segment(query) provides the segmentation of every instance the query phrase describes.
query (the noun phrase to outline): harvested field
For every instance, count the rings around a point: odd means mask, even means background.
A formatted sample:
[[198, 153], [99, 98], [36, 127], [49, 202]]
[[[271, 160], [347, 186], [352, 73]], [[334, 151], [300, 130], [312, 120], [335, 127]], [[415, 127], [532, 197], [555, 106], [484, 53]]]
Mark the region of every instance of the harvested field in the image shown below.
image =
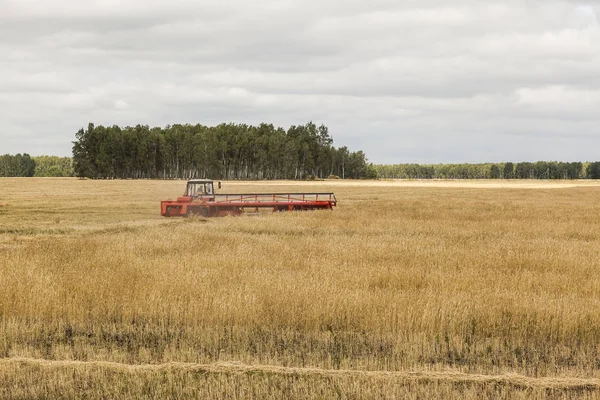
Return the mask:
[[415, 181], [264, 183], [224, 182], [223, 191], [335, 191], [339, 204], [335, 210], [207, 219], [164, 219], [159, 216], [159, 200], [176, 197], [184, 190], [182, 181], [103, 181], [48, 179], [0, 179], [0, 397], [17, 398], [137, 398], [141, 397], [256, 398], [600, 398], [600, 184], [596, 182], [431, 182]]

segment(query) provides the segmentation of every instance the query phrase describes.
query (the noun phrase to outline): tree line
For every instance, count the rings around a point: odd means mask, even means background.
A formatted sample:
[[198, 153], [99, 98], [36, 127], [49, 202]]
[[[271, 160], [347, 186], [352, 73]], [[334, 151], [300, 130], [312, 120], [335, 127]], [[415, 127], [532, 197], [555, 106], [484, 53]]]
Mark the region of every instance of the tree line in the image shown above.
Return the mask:
[[554, 162], [540, 161], [536, 162], [519, 162], [467, 164], [414, 164], [374, 165], [378, 177], [384, 179], [563, 179], [567, 180], [580, 179], [600, 179], [600, 162]]
[[94, 178], [147, 178], [170, 179], [207, 178], [222, 179], [308, 179], [314, 178], [393, 179], [600, 179], [600, 162], [539, 162], [459, 164], [412, 164], [378, 165], [369, 164], [363, 151], [351, 152], [345, 147], [335, 148], [326, 127], [309, 123], [303, 126], [292, 126], [287, 131], [264, 124], [254, 127], [246, 125], [224, 124], [214, 127], [198, 125], [177, 125], [160, 128], [141, 126], [123, 128], [95, 126], [91, 124], [77, 133], [73, 148], [73, 157], [40, 156], [32, 158], [29, 154], [0, 155], [0, 177], [63, 177], [76, 176]]
[[47, 156], [31, 157], [28, 153], [12, 155], [6, 154], [0, 156], [0, 177], [63, 177], [74, 176], [74, 172], [72, 166], [72, 159], [68, 157]]
[[76, 176], [92, 178], [180, 179], [206, 178], [227, 179], [302, 179], [335, 177], [359, 179], [376, 177], [375, 171], [362, 151], [351, 151], [346, 147], [335, 148], [327, 127], [310, 122], [304, 125], [292, 126], [287, 129], [264, 123], [257, 126], [230, 123], [213, 126], [178, 124], [163, 128], [138, 125], [132, 127], [106, 126], [90, 124], [77, 132], [73, 146], [73, 166]]
[[20, 154], [12, 155], [7, 154], [0, 156], [0, 176], [5, 177], [29, 177], [34, 176], [35, 170], [35, 161], [31, 158], [29, 154]]

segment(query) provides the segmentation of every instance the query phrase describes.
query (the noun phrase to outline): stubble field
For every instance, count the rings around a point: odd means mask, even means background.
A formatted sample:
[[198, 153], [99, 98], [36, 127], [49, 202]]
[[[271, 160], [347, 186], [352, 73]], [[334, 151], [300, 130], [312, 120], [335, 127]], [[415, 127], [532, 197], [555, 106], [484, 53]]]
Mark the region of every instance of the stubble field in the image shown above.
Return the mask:
[[210, 219], [165, 219], [159, 216], [159, 200], [180, 196], [185, 184], [180, 181], [100, 181], [49, 179], [0, 179], [0, 398], [262, 398], [357, 398], [600, 398], [600, 184], [596, 182], [533, 183], [529, 182], [372, 182], [260, 183], [224, 182], [223, 192], [334, 191], [340, 203], [334, 211], [283, 213]]

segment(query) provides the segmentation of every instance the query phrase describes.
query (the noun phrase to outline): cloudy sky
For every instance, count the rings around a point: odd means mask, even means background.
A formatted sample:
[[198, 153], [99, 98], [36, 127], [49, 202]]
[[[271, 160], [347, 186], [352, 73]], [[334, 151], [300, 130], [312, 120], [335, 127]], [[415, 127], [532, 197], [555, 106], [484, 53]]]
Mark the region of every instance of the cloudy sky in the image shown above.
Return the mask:
[[217, 124], [222, 122], [271, 123], [286, 127], [311, 121], [327, 125], [337, 144], [365, 150], [370, 161], [378, 163], [423, 162], [461, 162], [545, 160], [600, 160], [600, 1], [543, 0], [369, 0], [210, 0], [0, 0], [0, 153], [17, 153], [69, 155], [75, 131], [88, 123], [162, 126], [175, 123]]

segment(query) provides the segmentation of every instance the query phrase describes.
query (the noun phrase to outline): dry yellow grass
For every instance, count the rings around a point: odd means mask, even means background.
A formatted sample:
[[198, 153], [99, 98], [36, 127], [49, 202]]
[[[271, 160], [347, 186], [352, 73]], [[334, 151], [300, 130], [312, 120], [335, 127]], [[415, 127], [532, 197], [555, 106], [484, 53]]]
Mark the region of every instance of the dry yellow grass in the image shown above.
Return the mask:
[[[487, 183], [410, 182], [225, 183], [223, 191], [335, 191], [339, 201], [337, 210], [213, 219], [164, 219], [159, 216], [158, 201], [181, 194], [183, 182], [137, 181], [96, 181], [69, 179], [0, 179], [0, 287], [0, 397], [114, 397], [311, 398], [423, 398], [597, 398], [600, 361], [600, 192], [597, 182], [568, 188], [569, 183], [533, 185], [523, 182], [507, 182], [508, 187], [486, 187]], [[126, 369], [126, 365], [157, 364], [156, 368]]]

